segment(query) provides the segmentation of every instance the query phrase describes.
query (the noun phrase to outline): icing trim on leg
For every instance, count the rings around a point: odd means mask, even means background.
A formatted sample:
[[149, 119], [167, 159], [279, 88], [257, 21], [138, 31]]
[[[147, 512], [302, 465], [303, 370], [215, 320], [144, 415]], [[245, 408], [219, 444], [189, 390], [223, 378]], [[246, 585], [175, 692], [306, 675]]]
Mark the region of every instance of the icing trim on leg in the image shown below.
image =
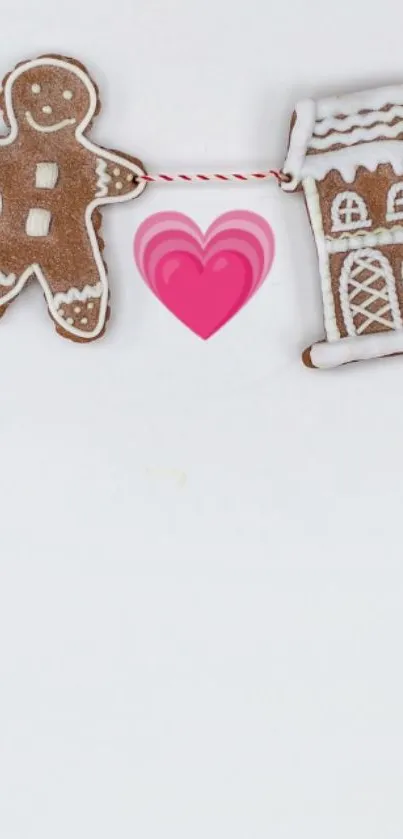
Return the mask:
[[63, 322], [63, 333], [69, 337], [87, 341], [92, 340], [100, 335], [94, 333], [94, 319], [97, 327], [101, 327], [102, 333], [106, 324], [106, 318], [102, 313], [102, 301], [104, 292], [103, 283], [99, 282], [93, 286], [87, 285], [82, 290], [72, 286], [66, 293], [57, 293], [53, 301], [54, 307]]
[[69, 304], [75, 301], [84, 302], [92, 298], [98, 298], [102, 296], [103, 290], [103, 285], [100, 280], [95, 286], [86, 285], [81, 291], [75, 287], [71, 287], [66, 293], [58, 293], [54, 296], [53, 301], [55, 308], [59, 309], [62, 304]]
[[[33, 268], [36, 276], [44, 292], [50, 313], [57, 325], [61, 327], [63, 331], [80, 339], [91, 340], [97, 338], [103, 331], [107, 319], [108, 299], [108, 284], [104, 270], [99, 280], [94, 286], [86, 285], [82, 290], [72, 287], [65, 293], [53, 294], [45, 277], [40, 266], [37, 263]], [[99, 301], [99, 309], [97, 325], [93, 330], [85, 330], [75, 326], [70, 322], [70, 318], [66, 319], [60, 312], [64, 304], [69, 305], [74, 302], [85, 302], [92, 299]]]

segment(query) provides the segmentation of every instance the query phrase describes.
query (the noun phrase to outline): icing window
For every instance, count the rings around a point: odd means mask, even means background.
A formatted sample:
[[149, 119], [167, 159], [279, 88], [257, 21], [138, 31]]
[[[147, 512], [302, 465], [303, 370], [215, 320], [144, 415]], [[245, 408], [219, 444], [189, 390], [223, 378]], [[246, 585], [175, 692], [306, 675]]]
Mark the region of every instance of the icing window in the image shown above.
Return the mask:
[[389, 221], [403, 219], [403, 181], [395, 184], [390, 188], [387, 199], [387, 207], [386, 220]]
[[368, 215], [368, 211], [364, 199], [355, 192], [344, 192], [337, 195], [333, 202], [331, 210], [332, 224], [332, 232], [353, 230], [372, 226]]

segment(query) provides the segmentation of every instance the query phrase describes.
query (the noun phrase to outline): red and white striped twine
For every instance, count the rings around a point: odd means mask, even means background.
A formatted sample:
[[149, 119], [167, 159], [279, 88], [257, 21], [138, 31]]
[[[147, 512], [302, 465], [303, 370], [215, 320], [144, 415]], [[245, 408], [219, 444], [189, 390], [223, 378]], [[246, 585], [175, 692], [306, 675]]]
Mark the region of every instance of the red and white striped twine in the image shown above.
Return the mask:
[[289, 180], [289, 176], [278, 170], [273, 169], [265, 172], [237, 173], [230, 173], [226, 174], [220, 173], [213, 173], [209, 174], [203, 173], [188, 174], [174, 173], [166, 174], [162, 173], [152, 174], [144, 174], [137, 176], [138, 180], [153, 183], [192, 182], [198, 182], [217, 181], [224, 182], [233, 181], [240, 182], [266, 180], [273, 177], [280, 184]]

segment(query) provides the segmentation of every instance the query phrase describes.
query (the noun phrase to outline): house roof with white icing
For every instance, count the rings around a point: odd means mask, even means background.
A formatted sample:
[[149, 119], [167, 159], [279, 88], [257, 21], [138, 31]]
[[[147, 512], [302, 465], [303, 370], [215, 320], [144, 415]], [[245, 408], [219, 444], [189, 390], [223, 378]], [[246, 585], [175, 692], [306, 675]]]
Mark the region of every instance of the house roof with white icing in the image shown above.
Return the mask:
[[283, 171], [291, 176], [292, 181], [283, 184], [283, 190], [293, 191], [306, 176], [321, 180], [333, 169], [338, 170], [346, 182], [353, 182], [358, 167], [363, 166], [373, 172], [382, 163], [390, 163], [397, 175], [403, 175], [403, 84], [337, 97], [326, 98], [318, 101], [304, 99], [296, 107], [294, 124], [291, 132], [289, 148]]

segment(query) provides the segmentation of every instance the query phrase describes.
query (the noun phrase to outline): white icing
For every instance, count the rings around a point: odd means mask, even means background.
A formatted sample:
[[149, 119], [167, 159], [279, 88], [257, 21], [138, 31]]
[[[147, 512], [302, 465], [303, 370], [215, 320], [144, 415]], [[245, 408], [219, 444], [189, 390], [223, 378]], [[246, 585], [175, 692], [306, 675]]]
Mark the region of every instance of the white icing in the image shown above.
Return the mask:
[[324, 233], [318, 193], [314, 180], [310, 178], [303, 181], [303, 186], [317, 248], [321, 281], [325, 328], [328, 341], [336, 340], [341, 336], [337, 325], [333, 295], [331, 285], [331, 276], [326, 242]]
[[15, 274], [11, 273], [7, 275], [0, 271], [0, 285], [3, 286], [10, 287], [14, 285], [17, 279]]
[[304, 100], [297, 104], [295, 111], [296, 117], [295, 123], [292, 131], [289, 148], [288, 155], [283, 167], [283, 173], [292, 175], [293, 179], [289, 183], [283, 182], [282, 187], [285, 191], [295, 189], [299, 181], [299, 174], [302, 168], [308, 144], [313, 132], [315, 121], [315, 102], [312, 100]]
[[[15, 114], [12, 99], [13, 87], [16, 80], [29, 70], [44, 66], [59, 67], [79, 78], [89, 93], [89, 105], [87, 113], [75, 129], [76, 140], [96, 157], [132, 172], [134, 176], [133, 188], [129, 193], [110, 196], [96, 196], [88, 205], [85, 212], [85, 224], [100, 279], [97, 287], [101, 289], [98, 320], [93, 330], [83, 331], [71, 324], [69, 330], [70, 334], [88, 339], [96, 338], [104, 327], [108, 303], [108, 282], [104, 265], [92, 219], [95, 210], [101, 205], [123, 202], [139, 195], [145, 189], [146, 183], [136, 177], [143, 173], [140, 167], [115, 153], [104, 150], [90, 141], [84, 134], [95, 113], [97, 105], [97, 94], [93, 84], [87, 74], [78, 66], [58, 58], [40, 58], [18, 66], [8, 77], [4, 89], [4, 100], [11, 131], [7, 137], [0, 137], [0, 147], [12, 144], [18, 136], [19, 128]], [[24, 271], [13, 288], [0, 298], [3, 305], [18, 295], [30, 277], [35, 276], [43, 289], [51, 315], [60, 326], [66, 329], [66, 322], [60, 315], [54, 301], [54, 296], [39, 264], [33, 262]]]
[[386, 138], [395, 138], [403, 132], [403, 121], [399, 121], [394, 125], [377, 124], [369, 128], [358, 127], [351, 132], [341, 133], [333, 133], [325, 137], [312, 137], [308, 147], [318, 150], [324, 150], [330, 147], [341, 143], [345, 146], [350, 146], [358, 143], [370, 141], [383, 137]]
[[375, 358], [403, 352], [403, 330], [391, 330], [387, 332], [380, 332], [354, 337], [347, 337], [331, 343], [323, 342], [313, 345], [310, 351], [310, 355], [313, 366], [322, 369], [330, 369], [349, 362]]
[[82, 290], [72, 287], [66, 292], [61, 292], [56, 294], [53, 299], [54, 306], [57, 308], [64, 304], [70, 304], [75, 301], [85, 302], [87, 300], [101, 297], [104, 289], [101, 280], [95, 286], [86, 285]]
[[403, 107], [399, 105], [395, 105], [386, 111], [372, 111], [365, 113], [357, 113], [350, 116], [342, 117], [329, 117], [315, 124], [314, 131], [314, 136], [322, 136], [327, 134], [331, 131], [339, 131], [343, 134], [352, 128], [360, 126], [364, 127], [368, 127], [372, 126], [378, 122], [389, 123], [393, 122], [397, 118], [403, 118]]
[[333, 169], [339, 172], [346, 183], [353, 183], [357, 170], [361, 165], [373, 173], [381, 163], [389, 163], [397, 176], [403, 175], [403, 141], [377, 141], [316, 155], [307, 155], [299, 175], [295, 180], [299, 181], [300, 177], [312, 177], [316, 180], [321, 180]]
[[393, 244], [403, 244], [403, 226], [396, 226], [392, 228], [379, 228], [369, 233], [343, 234], [338, 238], [326, 237], [326, 246], [329, 254], [347, 252], [351, 250], [357, 250], [364, 247], [374, 247]]
[[[325, 99], [315, 103], [309, 99], [309, 106], [305, 100], [296, 108], [297, 118], [291, 133], [289, 148], [283, 171], [292, 176], [290, 182], [281, 184], [284, 191], [293, 191], [304, 177], [310, 176], [320, 180], [333, 168], [339, 171], [345, 180], [353, 182], [357, 167], [361, 164], [373, 172], [380, 163], [390, 163], [398, 175], [403, 174], [403, 162], [402, 141], [390, 139], [376, 139], [381, 137], [394, 138], [403, 130], [403, 120], [393, 127], [390, 122], [401, 114], [400, 106], [403, 106], [403, 84], [350, 95]], [[336, 143], [342, 144], [343, 148], [335, 151], [314, 155], [306, 155], [309, 145], [316, 149], [325, 150]], [[330, 128], [340, 128], [340, 132], [331, 134], [327, 137], [320, 136]], [[359, 126], [349, 132], [342, 129], [354, 126]], [[379, 110], [388, 105], [390, 110], [383, 112]], [[372, 112], [363, 115], [360, 111]], [[346, 117], [346, 121], [341, 120], [342, 115]], [[354, 147], [353, 142], [359, 145]]]
[[36, 83], [32, 85], [31, 88], [32, 93], [37, 94], [39, 94], [41, 91], [41, 86], [38, 84]]
[[64, 99], [69, 100], [71, 100], [73, 97], [73, 92], [70, 90], [65, 90], [64, 92], [63, 90], [63, 95]]
[[396, 104], [403, 105], [403, 84], [388, 86], [340, 96], [324, 98], [316, 103], [316, 113], [317, 119], [323, 119], [338, 115], [350, 115], [360, 111], [369, 110], [376, 111], [383, 107]]
[[41, 125], [35, 121], [31, 113], [28, 110], [25, 115], [27, 121], [32, 128], [37, 131], [41, 133], [53, 133], [60, 130], [68, 125], [72, 125], [77, 121], [73, 118], [65, 119], [61, 121], [50, 126], [45, 125]]
[[[344, 261], [340, 276], [340, 299], [343, 317], [348, 334], [352, 336], [362, 333], [375, 323], [380, 325], [387, 329], [401, 329], [402, 323], [396, 292], [394, 275], [388, 259], [379, 251], [368, 248], [364, 248], [349, 254]], [[370, 311], [371, 305], [380, 298], [385, 304], [374, 312]], [[359, 313], [365, 318], [357, 329], [355, 325], [354, 318]], [[364, 290], [367, 296], [363, 302], [357, 304], [356, 299]], [[373, 283], [379, 284], [380, 279], [384, 283], [380, 289], [373, 289]], [[385, 315], [392, 313], [392, 323]]]
[[387, 199], [387, 204], [386, 221], [400, 220], [403, 219], [403, 182], [398, 182], [390, 188]]
[[96, 193], [96, 197], [105, 197], [108, 193], [108, 185], [111, 181], [111, 176], [107, 174], [107, 162], [101, 158], [97, 158], [96, 173], [98, 176], [97, 184], [98, 190]]
[[35, 185], [37, 188], [48, 189], [53, 189], [57, 182], [59, 170], [56, 163], [41, 162], [37, 164], [36, 168]]
[[336, 195], [333, 201], [331, 209], [332, 227], [333, 232], [347, 231], [371, 226], [371, 222], [368, 217], [368, 211], [364, 199], [355, 192], [345, 191]]
[[123, 187], [123, 186], [122, 182], [118, 181], [117, 183], [116, 181], [116, 190], [118, 190], [118, 191], [122, 189]]
[[44, 237], [48, 235], [51, 221], [51, 215], [50, 211], [40, 208], [31, 208], [29, 211], [26, 223], [26, 232], [29, 237]]
[[46, 105], [42, 107], [42, 112], [47, 114], [51, 114], [53, 111], [52, 107], [50, 105]]

